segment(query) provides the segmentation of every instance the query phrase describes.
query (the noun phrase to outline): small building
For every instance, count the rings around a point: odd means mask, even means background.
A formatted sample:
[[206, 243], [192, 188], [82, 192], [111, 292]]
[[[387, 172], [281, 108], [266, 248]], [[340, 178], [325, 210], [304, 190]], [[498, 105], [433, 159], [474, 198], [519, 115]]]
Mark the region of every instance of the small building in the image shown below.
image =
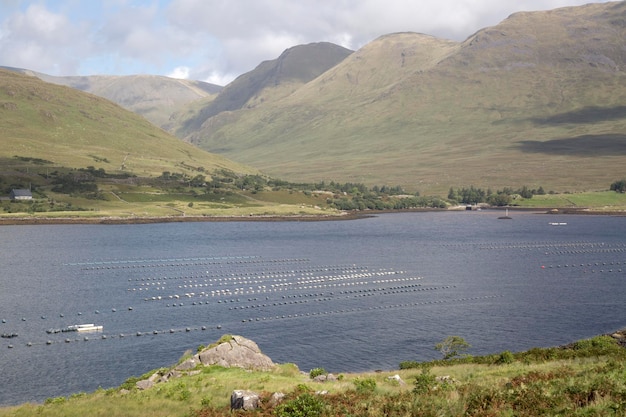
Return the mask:
[[28, 189], [12, 189], [10, 193], [10, 199], [13, 200], [32, 200], [32, 192]]

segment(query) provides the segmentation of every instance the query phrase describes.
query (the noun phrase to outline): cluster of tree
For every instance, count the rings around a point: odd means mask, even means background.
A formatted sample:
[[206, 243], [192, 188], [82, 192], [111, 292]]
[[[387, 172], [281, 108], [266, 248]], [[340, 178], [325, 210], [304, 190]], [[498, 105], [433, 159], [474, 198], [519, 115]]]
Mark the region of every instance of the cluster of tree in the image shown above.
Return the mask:
[[54, 173], [52, 182], [53, 186], [51, 190], [56, 193], [65, 194], [75, 196], [79, 195], [88, 198], [95, 199], [99, 199], [103, 198], [99, 190], [93, 174], [86, 170], [78, 170], [64, 174]]
[[401, 210], [419, 208], [445, 208], [447, 204], [445, 201], [437, 197], [430, 197], [410, 196], [399, 198], [395, 197], [385, 198], [375, 194], [369, 194], [362, 196], [344, 196], [337, 198], [327, 199], [327, 203], [332, 207], [341, 210]]
[[622, 179], [612, 183], [610, 186], [610, 190], [622, 193], [626, 192], [626, 179]]
[[449, 200], [465, 204], [473, 204], [486, 203], [495, 206], [503, 206], [510, 205], [517, 196], [528, 199], [536, 195], [544, 195], [545, 191], [541, 186], [537, 189], [531, 189], [526, 186], [516, 189], [508, 187], [498, 190], [494, 193], [489, 189], [486, 190], [472, 186], [468, 188], [463, 187], [456, 190], [451, 186], [448, 195]]

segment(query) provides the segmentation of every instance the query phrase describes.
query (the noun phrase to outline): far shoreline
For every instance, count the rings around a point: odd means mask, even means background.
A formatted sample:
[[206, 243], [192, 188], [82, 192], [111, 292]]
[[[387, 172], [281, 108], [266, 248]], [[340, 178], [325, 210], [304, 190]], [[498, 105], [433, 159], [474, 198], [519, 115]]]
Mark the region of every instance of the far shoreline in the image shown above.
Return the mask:
[[[114, 216], [96, 217], [45, 217], [28, 216], [22, 217], [0, 217], [0, 226], [34, 225], [115, 225], [202, 222], [303, 222], [326, 221], [356, 220], [375, 216], [379, 214], [394, 213], [454, 212], [465, 211], [461, 208], [449, 209], [441, 209], [429, 208], [427, 209], [386, 210], [375, 210], [344, 212], [338, 215], [250, 215], [214, 216], [208, 215], [190, 216], [118, 217]], [[587, 208], [542, 208], [520, 207], [489, 207], [484, 210], [500, 211], [506, 209], [519, 212], [531, 212], [539, 214], [557, 215], [555, 214], [577, 215], [626, 216], [626, 211], [616, 210], [595, 210]]]

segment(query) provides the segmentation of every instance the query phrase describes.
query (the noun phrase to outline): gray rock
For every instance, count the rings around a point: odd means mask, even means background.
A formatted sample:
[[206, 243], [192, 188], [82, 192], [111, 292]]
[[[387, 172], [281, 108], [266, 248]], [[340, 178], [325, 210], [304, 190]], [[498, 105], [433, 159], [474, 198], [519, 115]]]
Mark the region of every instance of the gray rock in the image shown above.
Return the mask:
[[258, 394], [252, 391], [244, 390], [234, 390], [231, 395], [231, 410], [236, 410], [241, 409], [247, 411], [255, 410], [259, 407], [260, 403], [260, 399]]
[[215, 365], [226, 367], [238, 367], [246, 369], [263, 370], [269, 370], [274, 369], [275, 365], [270, 358], [262, 353], [255, 342], [240, 336], [233, 336], [230, 341], [221, 343], [216, 346], [204, 349], [198, 356], [201, 363], [206, 366]]
[[145, 390], [153, 387], [154, 386], [154, 382], [147, 379], [145, 380], [143, 380], [136, 382], [136, 387], [140, 390]]
[[398, 381], [396, 382], [400, 385], [406, 385], [405, 380], [404, 382], [400, 376], [401, 375], [396, 374], [392, 376], [390, 376], [386, 379], [391, 380]]
[[313, 378], [313, 381], [316, 382], [322, 382], [320, 383], [327, 382], [332, 382], [337, 381], [337, 377], [334, 374], [330, 373], [329, 374], [325, 374], [319, 375]]
[[274, 392], [270, 398], [269, 403], [270, 408], [272, 408], [276, 406], [282, 402], [285, 396], [285, 394], [281, 392]]
[[198, 356], [197, 355], [184, 361], [180, 364], [175, 367], [176, 370], [180, 370], [181, 371], [194, 369], [196, 366], [200, 364], [200, 360]]

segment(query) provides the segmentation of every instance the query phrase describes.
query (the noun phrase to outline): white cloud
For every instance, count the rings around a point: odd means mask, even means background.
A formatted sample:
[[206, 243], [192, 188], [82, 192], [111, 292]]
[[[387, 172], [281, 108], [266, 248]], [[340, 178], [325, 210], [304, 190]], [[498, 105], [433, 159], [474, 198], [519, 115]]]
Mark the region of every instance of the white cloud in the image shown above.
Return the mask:
[[170, 73], [166, 75], [171, 78], [182, 79], [188, 79], [190, 74], [190, 68], [185, 66], [178, 66]]
[[434, 2], [410, 0], [113, 0], [101, 3], [73, 0], [0, 0], [0, 65], [17, 66], [56, 75], [130, 73], [174, 74], [224, 85], [239, 75], [256, 67], [261, 61], [275, 58], [285, 49], [300, 44], [323, 41], [332, 42], [351, 49], [357, 49], [379, 36], [393, 32], [412, 31], [460, 41], [481, 28], [494, 25], [515, 11], [542, 10], [587, 3], [592, 0], [522, 0], [515, 2], [496, 0], [438, 0]]

